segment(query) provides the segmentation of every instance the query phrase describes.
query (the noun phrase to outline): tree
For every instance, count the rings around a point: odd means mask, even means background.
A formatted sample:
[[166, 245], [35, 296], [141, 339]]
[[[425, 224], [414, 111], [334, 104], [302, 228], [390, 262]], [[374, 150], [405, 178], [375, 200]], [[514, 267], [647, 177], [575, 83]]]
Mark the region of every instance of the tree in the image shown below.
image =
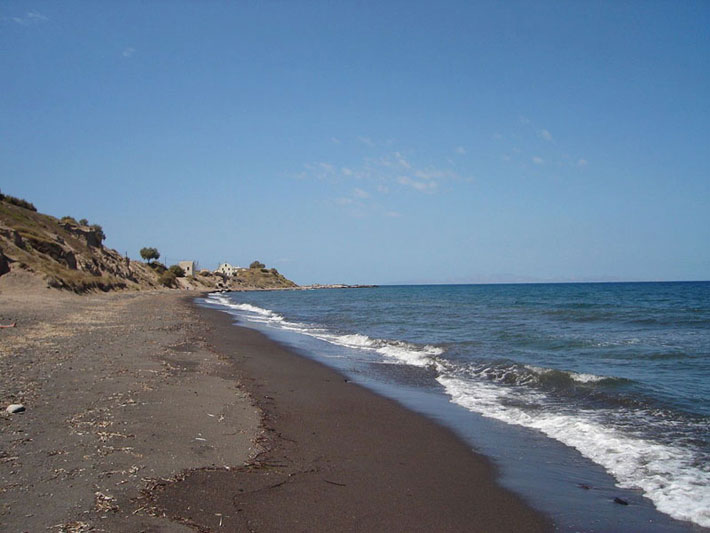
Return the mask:
[[88, 220], [85, 218], [83, 218], [79, 220], [79, 224], [83, 226], [88, 226], [89, 224]]
[[145, 247], [140, 250], [140, 254], [143, 259], [149, 262], [153, 260], [157, 260], [160, 256], [159, 252], [156, 248], [152, 247]]
[[265, 264], [262, 263], [258, 261], [255, 261], [250, 264], [250, 269], [261, 269], [265, 268]]

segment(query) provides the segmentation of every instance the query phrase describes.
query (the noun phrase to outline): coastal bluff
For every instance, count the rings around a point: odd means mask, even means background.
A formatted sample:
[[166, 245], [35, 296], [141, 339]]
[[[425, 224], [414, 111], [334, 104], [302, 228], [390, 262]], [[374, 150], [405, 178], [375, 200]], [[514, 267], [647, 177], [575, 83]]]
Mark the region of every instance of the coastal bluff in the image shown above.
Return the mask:
[[251, 268], [230, 277], [206, 270], [202, 270], [191, 275], [180, 273], [176, 276], [170, 274], [171, 269], [156, 261], [145, 262], [131, 259], [115, 250], [104, 246], [105, 235], [101, 226], [67, 216], [60, 218], [38, 212], [31, 202], [0, 193], [0, 288], [43, 286], [78, 293], [101, 291], [175, 289], [204, 291], [219, 290], [253, 290], [298, 288], [297, 284], [285, 277], [273, 268]]

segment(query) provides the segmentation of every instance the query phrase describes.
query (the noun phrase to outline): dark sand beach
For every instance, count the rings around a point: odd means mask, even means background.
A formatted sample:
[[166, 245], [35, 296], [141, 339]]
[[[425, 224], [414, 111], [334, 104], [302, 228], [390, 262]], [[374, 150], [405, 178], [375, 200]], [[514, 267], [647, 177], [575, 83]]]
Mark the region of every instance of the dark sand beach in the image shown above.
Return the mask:
[[350, 382], [328, 368], [289, 351], [255, 331], [232, 325], [230, 316], [196, 306], [184, 293], [170, 292], [102, 295], [83, 297], [38, 291], [32, 294], [0, 293], [2, 322], [17, 321], [17, 327], [4, 330], [0, 339], [0, 383], [4, 404], [23, 402], [28, 410], [12, 416], [2, 411], [0, 443], [0, 530], [5, 531], [383, 531], [544, 531], [553, 528], [547, 519], [495, 483], [495, 468], [450, 432], [431, 421]]

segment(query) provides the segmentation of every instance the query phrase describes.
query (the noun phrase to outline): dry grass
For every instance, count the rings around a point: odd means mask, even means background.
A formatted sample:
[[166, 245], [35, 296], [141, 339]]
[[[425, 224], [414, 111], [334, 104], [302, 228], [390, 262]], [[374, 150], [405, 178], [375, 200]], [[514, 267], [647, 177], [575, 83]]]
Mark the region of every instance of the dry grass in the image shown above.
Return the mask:
[[[70, 231], [63, 226], [57, 218], [0, 201], [0, 251], [12, 261], [14, 267], [41, 275], [50, 287], [70, 290], [79, 293], [97, 290], [107, 291], [116, 289], [137, 288], [146, 283], [150, 286], [154, 275], [141, 267], [140, 263], [134, 263], [134, 271], [140, 271], [141, 283], [110, 274], [104, 270], [116, 271], [108, 267], [107, 261], [116, 264], [118, 254], [100, 247], [90, 247], [80, 231]], [[76, 257], [78, 263], [98, 264], [95, 270], [101, 275], [77, 268], [71, 268], [66, 261], [66, 254]]]

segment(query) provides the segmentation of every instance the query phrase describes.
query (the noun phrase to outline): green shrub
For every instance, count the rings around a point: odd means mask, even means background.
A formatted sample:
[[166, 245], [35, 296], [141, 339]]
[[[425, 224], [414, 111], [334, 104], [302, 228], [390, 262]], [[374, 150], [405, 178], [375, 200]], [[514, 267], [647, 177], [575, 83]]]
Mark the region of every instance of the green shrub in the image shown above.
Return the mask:
[[159, 274], [161, 274], [167, 270], [166, 266], [158, 261], [154, 261], [146, 264], [146, 265], [154, 270]]
[[106, 237], [101, 225], [97, 224], [94, 224], [89, 227], [97, 234], [97, 238], [98, 237], [100, 242], [104, 241]]
[[255, 261], [251, 263], [249, 268], [252, 269], [261, 269], [265, 268], [265, 264], [262, 263], [258, 261]]
[[160, 284], [166, 287], [175, 287], [177, 284], [177, 277], [171, 270], [166, 270], [159, 276], [158, 280]]
[[79, 220], [79, 224], [83, 226], [88, 226], [89, 224], [88, 220], [85, 218], [83, 218]]
[[151, 247], [144, 247], [139, 252], [142, 258], [150, 263], [152, 260], [156, 260], [161, 256], [157, 248]]
[[185, 277], [185, 272], [178, 264], [170, 266], [168, 270], [173, 273], [176, 277], [180, 278], [181, 277]]
[[65, 216], [60, 219], [61, 224], [62, 223], [70, 223], [76, 225], [78, 225], [78, 222], [73, 217], [69, 216]]

